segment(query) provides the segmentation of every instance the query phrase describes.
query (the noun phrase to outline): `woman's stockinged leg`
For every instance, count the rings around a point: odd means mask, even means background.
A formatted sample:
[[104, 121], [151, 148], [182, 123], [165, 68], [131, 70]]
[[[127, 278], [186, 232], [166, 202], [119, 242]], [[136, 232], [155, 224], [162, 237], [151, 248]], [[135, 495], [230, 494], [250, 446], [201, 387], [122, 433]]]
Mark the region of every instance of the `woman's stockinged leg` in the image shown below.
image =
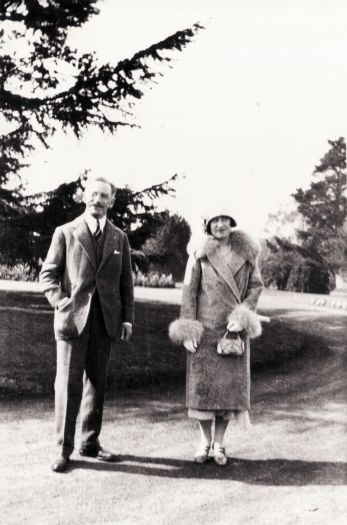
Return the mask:
[[204, 446], [211, 446], [212, 436], [212, 420], [199, 420], [200, 433], [201, 437], [201, 445]]
[[206, 462], [208, 458], [209, 452], [211, 446], [212, 436], [212, 420], [199, 420], [200, 436], [200, 443], [194, 457], [195, 462], [201, 464]]
[[219, 417], [216, 417], [215, 423], [214, 442], [213, 449], [214, 447], [214, 458], [216, 463], [221, 466], [225, 466], [227, 462], [227, 457], [225, 453], [224, 440], [225, 433], [228, 425], [229, 421]]
[[214, 443], [214, 444], [218, 444], [219, 446], [223, 447], [225, 433], [228, 426], [229, 421], [224, 419], [220, 417], [216, 417], [215, 422]]

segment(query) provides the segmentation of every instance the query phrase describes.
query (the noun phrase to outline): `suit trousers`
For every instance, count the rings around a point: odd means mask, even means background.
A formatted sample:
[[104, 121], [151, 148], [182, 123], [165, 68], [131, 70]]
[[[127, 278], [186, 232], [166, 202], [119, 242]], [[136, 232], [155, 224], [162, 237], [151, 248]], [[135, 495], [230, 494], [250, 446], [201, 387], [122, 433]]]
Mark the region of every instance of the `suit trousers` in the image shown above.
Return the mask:
[[98, 438], [101, 430], [107, 369], [111, 349], [112, 339], [107, 334], [99, 299], [96, 291], [91, 301], [91, 307], [86, 325], [81, 335], [77, 337], [63, 340], [57, 340], [57, 368], [55, 384], [55, 411], [57, 438], [57, 442], [62, 454], [66, 456], [70, 456], [74, 448], [76, 421], [80, 409], [81, 416], [81, 448], [96, 449], [100, 447]]

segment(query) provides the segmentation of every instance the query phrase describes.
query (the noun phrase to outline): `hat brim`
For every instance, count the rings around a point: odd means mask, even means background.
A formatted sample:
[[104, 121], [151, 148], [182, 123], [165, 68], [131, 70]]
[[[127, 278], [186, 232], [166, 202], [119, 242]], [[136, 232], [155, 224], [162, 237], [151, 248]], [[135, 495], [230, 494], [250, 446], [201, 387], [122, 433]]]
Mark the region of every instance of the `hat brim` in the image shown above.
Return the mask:
[[[229, 215], [224, 215], [223, 213], [223, 216], [228, 217], [230, 219], [231, 223], [230, 222], [231, 227], [233, 227], [237, 226], [237, 224], [234, 218]], [[206, 228], [208, 228], [210, 224], [211, 221], [217, 217], [221, 216], [219, 214], [208, 219], [208, 221], [206, 223]]]

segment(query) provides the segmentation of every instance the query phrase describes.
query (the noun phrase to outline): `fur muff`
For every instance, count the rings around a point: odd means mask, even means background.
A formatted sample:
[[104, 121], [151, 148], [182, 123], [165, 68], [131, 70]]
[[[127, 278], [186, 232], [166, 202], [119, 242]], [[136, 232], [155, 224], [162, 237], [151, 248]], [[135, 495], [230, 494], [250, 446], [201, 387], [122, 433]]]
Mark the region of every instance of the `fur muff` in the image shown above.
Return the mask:
[[178, 345], [183, 344], [187, 340], [200, 342], [203, 332], [203, 328], [202, 324], [198, 321], [192, 319], [182, 318], [174, 321], [170, 324], [169, 329], [169, 336], [173, 343]]
[[231, 313], [228, 317], [228, 321], [233, 320], [238, 321], [243, 329], [251, 339], [255, 338], [261, 335], [262, 329], [261, 323], [257, 314], [253, 311], [248, 308], [244, 305], [238, 305]]
[[[259, 254], [259, 245], [247, 234], [240, 230], [233, 230], [230, 235], [229, 240], [230, 248], [245, 259], [254, 264]], [[189, 247], [189, 252], [194, 253], [196, 258], [202, 258], [213, 254], [219, 245], [219, 241], [211, 235], [206, 235], [203, 240], [194, 251], [193, 244], [192, 242]]]

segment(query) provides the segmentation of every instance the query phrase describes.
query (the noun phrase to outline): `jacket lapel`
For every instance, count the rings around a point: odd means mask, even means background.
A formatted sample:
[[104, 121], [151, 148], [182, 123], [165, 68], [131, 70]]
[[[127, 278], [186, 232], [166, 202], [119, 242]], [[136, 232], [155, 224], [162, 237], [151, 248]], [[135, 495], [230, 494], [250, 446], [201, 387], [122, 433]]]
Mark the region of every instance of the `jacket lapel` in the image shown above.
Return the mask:
[[233, 276], [238, 270], [242, 265], [245, 261], [238, 255], [233, 253], [229, 260], [222, 259], [216, 252], [211, 253], [213, 254], [208, 254], [208, 259], [211, 264], [217, 272], [224, 280], [234, 294], [239, 304], [241, 301], [240, 293], [238, 289]]
[[230, 257], [226, 262], [231, 271], [233, 276], [236, 274], [243, 265], [245, 263], [245, 259], [234, 251], [232, 251]]
[[102, 258], [97, 271], [100, 272], [100, 271], [109, 257], [116, 249], [120, 252], [121, 250], [119, 244], [119, 236], [113, 227], [111, 222], [107, 219], [106, 224], [105, 239]]
[[87, 224], [82, 216], [77, 219], [76, 224], [74, 228], [74, 234], [76, 238], [81, 244], [92, 266], [96, 271], [96, 255], [95, 250], [90, 232], [89, 232]]

